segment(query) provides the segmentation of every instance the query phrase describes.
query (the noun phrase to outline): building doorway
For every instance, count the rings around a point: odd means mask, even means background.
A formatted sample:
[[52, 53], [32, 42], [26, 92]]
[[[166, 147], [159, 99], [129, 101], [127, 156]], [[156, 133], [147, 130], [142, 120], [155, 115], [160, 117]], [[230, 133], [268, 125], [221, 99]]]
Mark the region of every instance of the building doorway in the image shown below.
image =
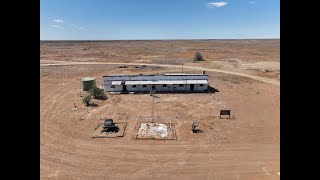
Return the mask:
[[123, 85], [123, 91], [126, 92], [127, 90], [127, 89], [126, 85]]
[[194, 91], [194, 84], [191, 84], [190, 87], [190, 91]]

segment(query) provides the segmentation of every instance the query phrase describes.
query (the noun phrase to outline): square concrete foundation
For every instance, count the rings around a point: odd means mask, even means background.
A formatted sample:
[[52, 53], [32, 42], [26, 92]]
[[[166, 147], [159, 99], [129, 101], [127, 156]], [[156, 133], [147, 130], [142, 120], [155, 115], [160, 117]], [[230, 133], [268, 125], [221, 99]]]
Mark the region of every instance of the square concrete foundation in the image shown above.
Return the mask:
[[139, 126], [139, 128], [135, 137], [135, 139], [164, 139], [162, 140], [169, 139], [173, 139], [173, 134], [174, 128], [171, 127], [169, 123], [141, 123]]

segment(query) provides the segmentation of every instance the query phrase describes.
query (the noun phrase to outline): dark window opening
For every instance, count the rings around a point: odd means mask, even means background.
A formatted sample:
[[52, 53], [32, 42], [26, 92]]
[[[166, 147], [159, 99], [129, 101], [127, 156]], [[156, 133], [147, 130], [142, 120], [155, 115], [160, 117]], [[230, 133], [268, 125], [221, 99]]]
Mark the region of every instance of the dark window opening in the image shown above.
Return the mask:
[[183, 84], [180, 84], [179, 87], [183, 87]]
[[111, 88], [115, 88], [115, 85], [111, 85]]
[[203, 84], [201, 84], [198, 86], [203, 87]]
[[131, 87], [136, 88], [136, 85], [134, 85]]
[[146, 87], [146, 85], [143, 85], [143, 87]]
[[167, 87], [168, 86], [164, 84], [163, 87]]

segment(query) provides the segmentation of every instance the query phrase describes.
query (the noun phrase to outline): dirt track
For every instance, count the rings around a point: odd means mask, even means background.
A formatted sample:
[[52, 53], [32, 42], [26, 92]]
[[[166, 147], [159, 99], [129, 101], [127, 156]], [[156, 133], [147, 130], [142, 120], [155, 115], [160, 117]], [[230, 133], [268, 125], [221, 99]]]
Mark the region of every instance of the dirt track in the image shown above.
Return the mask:
[[[182, 67], [177, 65], [163, 64], [156, 64], [136, 63], [121, 63], [101, 62], [75, 62], [59, 61], [55, 61], [43, 60], [41, 61], [45, 63], [40, 64], [40, 66], [57, 66], [76, 65], [90, 65], [101, 64], [120, 65], [140, 65], [153, 66], [177, 68], [181, 68]], [[280, 82], [277, 80], [266, 78], [258, 76], [254, 76], [243, 73], [227, 71], [224, 70], [214, 69], [199, 67], [183, 66], [183, 68], [188, 69], [194, 69], [204, 71], [217, 72], [222, 73], [235, 75], [249, 78], [260, 81], [266, 83], [275, 85], [280, 86]]]

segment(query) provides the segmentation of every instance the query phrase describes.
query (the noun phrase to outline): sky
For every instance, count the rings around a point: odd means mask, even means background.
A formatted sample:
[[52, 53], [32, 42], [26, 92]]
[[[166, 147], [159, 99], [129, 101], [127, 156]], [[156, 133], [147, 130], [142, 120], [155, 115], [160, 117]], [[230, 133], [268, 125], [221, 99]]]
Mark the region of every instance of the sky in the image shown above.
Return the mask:
[[172, 0], [40, 0], [40, 40], [134, 40], [157, 39], [251, 39], [280, 38], [280, 0]]

